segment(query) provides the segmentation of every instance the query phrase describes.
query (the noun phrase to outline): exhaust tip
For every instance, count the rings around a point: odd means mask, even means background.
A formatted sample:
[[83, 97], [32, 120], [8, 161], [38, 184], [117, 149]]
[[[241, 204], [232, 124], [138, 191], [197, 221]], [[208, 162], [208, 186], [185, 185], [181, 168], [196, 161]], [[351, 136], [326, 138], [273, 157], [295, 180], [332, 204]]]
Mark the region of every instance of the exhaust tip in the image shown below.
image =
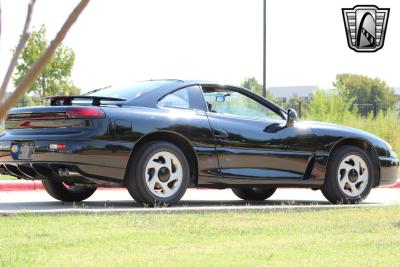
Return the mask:
[[69, 171], [66, 167], [65, 169], [59, 168], [58, 171], [59, 176], [69, 176]]
[[0, 167], [0, 175], [7, 175], [8, 173], [8, 172], [4, 167]]
[[76, 176], [80, 176], [80, 174], [78, 172], [72, 171], [67, 168], [58, 168], [58, 170], [57, 171], [60, 177], [67, 177]]

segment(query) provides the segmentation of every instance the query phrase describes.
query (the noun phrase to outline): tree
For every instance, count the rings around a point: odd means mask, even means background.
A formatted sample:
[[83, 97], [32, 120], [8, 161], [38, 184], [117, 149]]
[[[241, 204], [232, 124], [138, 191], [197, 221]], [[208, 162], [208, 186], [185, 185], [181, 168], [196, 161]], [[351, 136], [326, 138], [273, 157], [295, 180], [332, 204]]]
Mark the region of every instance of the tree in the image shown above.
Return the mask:
[[248, 77], [250, 78], [245, 78], [245, 79], [241, 84], [241, 86], [250, 90], [260, 95], [262, 95], [263, 86], [259, 83], [255, 77]]
[[[32, 84], [28, 90], [28, 93], [32, 93], [42, 99], [47, 96], [56, 95], [69, 95], [73, 87], [74, 87], [70, 79], [75, 58], [75, 54], [70, 48], [60, 45], [55, 51], [54, 55], [41, 73], [36, 81]], [[33, 30], [23, 50], [17, 66], [17, 72], [13, 78], [14, 85], [17, 85], [40, 56], [44, 52], [48, 45], [48, 41], [46, 39], [46, 28], [44, 24], [37, 30]]]
[[75, 86], [73, 86], [70, 91], [70, 94], [69, 95], [73, 96], [77, 96], [81, 95], [81, 89]]
[[378, 107], [392, 108], [396, 102], [396, 98], [394, 90], [388, 86], [385, 82], [377, 78], [372, 78], [365, 76], [361, 75], [349, 74], [343, 73], [345, 74], [338, 74], [336, 77], [336, 81], [334, 85], [342, 96], [347, 99], [354, 98], [354, 103], [359, 104], [371, 104], [375, 102], [377, 103]]
[[[247, 88], [248, 89], [262, 96], [263, 86], [259, 83], [255, 77], [247, 77], [249, 78], [245, 78], [245, 80], [241, 83], [241, 87]], [[270, 100], [275, 102], [279, 102], [268, 90], [266, 93], [266, 98]]]
[[[34, 3], [35, 5], [35, 0], [31, 0], [28, 4], [28, 10], [23, 30], [16, 49], [9, 63], [6, 74], [2, 82], [0, 89], [0, 119], [4, 118], [8, 110], [16, 104], [18, 100], [22, 97], [31, 85], [38, 77], [47, 64], [51, 59], [57, 48], [61, 43], [72, 26], [76, 21], [86, 7], [90, 0], [81, 0], [67, 18], [55, 37], [47, 48], [27, 72], [26, 74], [16, 86], [15, 90], [8, 96], [6, 96], [6, 90], [8, 83], [15, 68], [16, 62], [22, 51], [29, 36], [29, 29]], [[0, 30], [1, 28], [1, 17], [0, 18]], [[1, 10], [0, 15], [1, 16]]]

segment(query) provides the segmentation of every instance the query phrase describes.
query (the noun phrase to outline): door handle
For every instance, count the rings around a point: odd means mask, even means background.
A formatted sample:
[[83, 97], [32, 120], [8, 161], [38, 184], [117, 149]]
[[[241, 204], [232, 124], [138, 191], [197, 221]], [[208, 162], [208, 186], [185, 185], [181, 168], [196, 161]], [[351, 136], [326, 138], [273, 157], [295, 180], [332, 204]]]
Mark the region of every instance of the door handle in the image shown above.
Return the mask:
[[228, 133], [227, 131], [222, 129], [223, 130], [215, 130], [214, 128], [214, 136], [218, 138], [227, 138], [229, 134]]

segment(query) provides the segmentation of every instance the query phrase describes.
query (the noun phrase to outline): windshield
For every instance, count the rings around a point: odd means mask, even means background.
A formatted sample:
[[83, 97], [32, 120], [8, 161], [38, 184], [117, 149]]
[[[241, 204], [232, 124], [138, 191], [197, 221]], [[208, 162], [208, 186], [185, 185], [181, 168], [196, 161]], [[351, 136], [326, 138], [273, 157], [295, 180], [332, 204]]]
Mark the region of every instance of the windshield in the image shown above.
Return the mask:
[[110, 87], [102, 89], [92, 91], [83, 95], [91, 96], [95, 96], [112, 97], [121, 98], [125, 99], [129, 101], [134, 99], [144, 94], [145, 93], [172, 83], [174, 81], [168, 81], [162, 80], [164, 81], [144, 81], [136, 82], [129, 86], [123, 87]]

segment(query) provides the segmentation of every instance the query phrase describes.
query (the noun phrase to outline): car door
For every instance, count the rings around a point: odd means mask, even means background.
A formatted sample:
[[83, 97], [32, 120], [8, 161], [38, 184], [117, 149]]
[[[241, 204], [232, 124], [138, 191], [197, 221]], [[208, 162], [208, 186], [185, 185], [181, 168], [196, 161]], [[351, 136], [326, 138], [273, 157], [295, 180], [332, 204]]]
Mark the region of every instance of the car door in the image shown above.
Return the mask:
[[173, 132], [185, 137], [190, 143], [196, 155], [192, 160], [197, 160], [197, 170], [199, 179], [219, 176], [218, 160], [215, 148], [215, 142], [206, 113], [206, 107], [201, 88], [196, 85], [181, 88], [167, 94], [160, 99], [157, 104], [158, 108], [163, 109], [163, 119], [157, 122], [160, 131]]
[[207, 115], [214, 135], [217, 140], [217, 152], [221, 176], [219, 181], [209, 181], [209, 183], [236, 184], [265, 184], [277, 182], [290, 184], [294, 181], [303, 179], [309, 161], [313, 154], [311, 146], [313, 135], [312, 130], [294, 126], [287, 127], [285, 118], [250, 96], [248, 91], [245, 95], [242, 88], [210, 87], [203, 87], [203, 92], [208, 108]]

